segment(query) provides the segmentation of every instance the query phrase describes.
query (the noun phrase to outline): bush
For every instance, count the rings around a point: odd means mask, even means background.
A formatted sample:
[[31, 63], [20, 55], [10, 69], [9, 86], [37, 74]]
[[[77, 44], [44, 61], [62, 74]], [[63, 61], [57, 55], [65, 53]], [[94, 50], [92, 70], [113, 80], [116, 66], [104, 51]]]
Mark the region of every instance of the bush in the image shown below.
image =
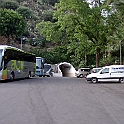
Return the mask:
[[100, 60], [100, 66], [103, 66], [115, 64], [115, 58], [111, 56], [107, 56], [107, 57]]

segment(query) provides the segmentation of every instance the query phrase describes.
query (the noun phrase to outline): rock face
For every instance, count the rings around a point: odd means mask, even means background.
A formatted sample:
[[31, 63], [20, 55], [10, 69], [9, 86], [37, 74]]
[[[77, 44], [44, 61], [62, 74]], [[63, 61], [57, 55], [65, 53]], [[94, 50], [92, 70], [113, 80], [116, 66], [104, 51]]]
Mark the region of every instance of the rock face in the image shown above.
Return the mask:
[[8, 39], [4, 36], [0, 36], [0, 45], [8, 45], [8, 41], [7, 43]]
[[63, 62], [58, 65], [58, 70], [61, 72], [63, 77], [75, 77], [75, 73], [76, 71], [74, 67], [69, 63], [65, 62]]

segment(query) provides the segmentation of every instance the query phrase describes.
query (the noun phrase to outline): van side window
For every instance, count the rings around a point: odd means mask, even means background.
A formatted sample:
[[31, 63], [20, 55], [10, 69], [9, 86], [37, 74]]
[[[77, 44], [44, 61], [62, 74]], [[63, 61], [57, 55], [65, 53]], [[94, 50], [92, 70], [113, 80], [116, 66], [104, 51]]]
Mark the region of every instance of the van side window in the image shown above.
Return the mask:
[[102, 70], [101, 73], [101, 74], [108, 73], [109, 73], [109, 68], [106, 68]]
[[124, 67], [121, 67], [117, 68], [112, 68], [112, 73], [123, 73], [124, 71]]

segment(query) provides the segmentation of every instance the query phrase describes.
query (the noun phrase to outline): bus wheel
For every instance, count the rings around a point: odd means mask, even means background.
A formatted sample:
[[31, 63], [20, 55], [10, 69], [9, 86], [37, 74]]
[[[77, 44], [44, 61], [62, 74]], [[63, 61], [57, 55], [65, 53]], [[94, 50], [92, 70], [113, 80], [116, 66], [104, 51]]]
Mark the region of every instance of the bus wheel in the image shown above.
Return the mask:
[[14, 79], [14, 75], [13, 71], [10, 75], [10, 81], [13, 81]]
[[31, 78], [31, 72], [29, 72], [28, 77], [29, 78]]

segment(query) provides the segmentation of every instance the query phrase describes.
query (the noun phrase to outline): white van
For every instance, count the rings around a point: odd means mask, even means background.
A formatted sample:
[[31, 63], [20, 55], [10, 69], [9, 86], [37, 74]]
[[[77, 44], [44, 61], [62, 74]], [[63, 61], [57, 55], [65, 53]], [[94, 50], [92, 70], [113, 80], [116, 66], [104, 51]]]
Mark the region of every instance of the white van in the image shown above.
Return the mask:
[[102, 68], [99, 72], [95, 73], [90, 73], [92, 74], [87, 75], [86, 79], [87, 81], [91, 81], [92, 83], [103, 82], [118, 82], [123, 83], [124, 81], [124, 65], [109, 65], [111, 66], [106, 66]]

